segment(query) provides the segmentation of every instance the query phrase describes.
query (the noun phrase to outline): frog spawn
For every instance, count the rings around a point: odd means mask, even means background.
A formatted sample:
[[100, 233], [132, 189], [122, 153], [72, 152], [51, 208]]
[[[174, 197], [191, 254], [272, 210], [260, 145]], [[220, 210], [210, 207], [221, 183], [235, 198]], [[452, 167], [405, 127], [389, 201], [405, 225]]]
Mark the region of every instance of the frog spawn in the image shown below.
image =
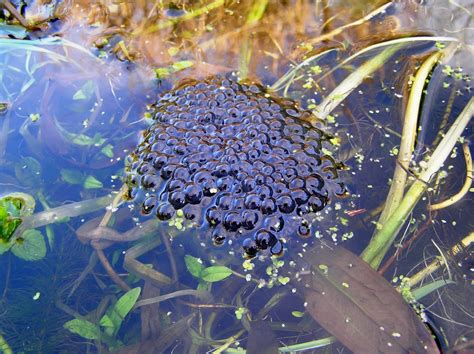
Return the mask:
[[283, 239], [290, 240], [297, 235], [306, 239], [312, 234], [314, 214], [324, 208], [332, 195], [345, 195], [345, 188], [339, 180], [335, 161], [322, 153], [322, 142], [328, 139], [326, 134], [305, 121], [311, 114], [298, 109], [294, 102], [273, 97], [257, 84], [245, 85], [220, 76], [201, 81], [186, 81], [173, 90], [161, 96], [156, 104], [153, 117], [155, 121], [143, 134], [143, 139], [129, 158], [127, 170], [130, 198], [141, 202], [144, 215], [155, 214], [158, 219], [165, 221], [172, 219], [178, 210], [182, 210], [185, 218], [208, 230], [215, 245], [240, 244], [248, 258], [263, 254], [281, 255], [283, 251]]

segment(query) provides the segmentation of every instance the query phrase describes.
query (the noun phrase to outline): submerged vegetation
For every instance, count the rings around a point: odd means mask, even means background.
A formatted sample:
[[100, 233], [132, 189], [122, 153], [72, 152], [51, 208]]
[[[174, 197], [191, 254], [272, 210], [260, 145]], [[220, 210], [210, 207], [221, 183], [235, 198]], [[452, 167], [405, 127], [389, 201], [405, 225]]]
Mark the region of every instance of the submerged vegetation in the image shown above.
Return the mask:
[[0, 291], [0, 352], [92, 352], [141, 353], [172, 352], [255, 353], [266, 347], [268, 353], [331, 350], [361, 352], [433, 352], [472, 349], [472, 228], [469, 211], [472, 206], [471, 119], [474, 113], [468, 58], [473, 49], [463, 31], [473, 19], [470, 8], [450, 1], [454, 28], [444, 27], [438, 4], [422, 5], [409, 1], [336, 2], [278, 1], [118, 2], [77, 2], [36, 2], [16, 8], [11, 1], [0, 1]]

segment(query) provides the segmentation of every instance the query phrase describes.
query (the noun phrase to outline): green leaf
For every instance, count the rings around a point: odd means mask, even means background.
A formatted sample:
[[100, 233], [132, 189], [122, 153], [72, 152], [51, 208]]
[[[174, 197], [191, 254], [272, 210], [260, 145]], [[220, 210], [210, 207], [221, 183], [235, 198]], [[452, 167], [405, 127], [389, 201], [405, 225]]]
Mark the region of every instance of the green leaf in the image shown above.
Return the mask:
[[83, 174], [79, 171], [77, 170], [65, 169], [61, 169], [60, 172], [62, 178], [66, 183], [74, 185], [82, 184], [84, 182], [85, 178]]
[[11, 248], [12, 253], [16, 256], [22, 259], [29, 261], [36, 261], [41, 259], [45, 257], [46, 253], [46, 244], [43, 236], [40, 231], [32, 229], [25, 231], [15, 242]]
[[167, 67], [159, 68], [155, 69], [156, 78], [158, 79], [162, 79], [167, 77], [174, 73], [188, 68], [193, 66], [195, 62], [187, 60], [183, 60], [185, 61], [179, 61]]
[[141, 292], [141, 287], [136, 288], [132, 289], [123, 295], [107, 313], [101, 318], [100, 323], [101, 326], [105, 327], [105, 333], [111, 336], [115, 336], [119, 329], [124, 319], [136, 303]]
[[0, 239], [8, 242], [10, 238], [13, 234], [16, 229], [21, 223], [20, 212], [22, 207], [21, 200], [7, 197], [0, 199]]
[[53, 250], [55, 241], [55, 234], [52, 225], [48, 225], [45, 227], [46, 233], [46, 237], [48, 241], [48, 244], [51, 250]]
[[95, 146], [97, 147], [102, 145], [105, 143], [105, 139], [102, 137], [100, 133], [97, 133], [92, 137], [82, 134], [66, 133], [65, 134], [71, 142], [77, 145], [82, 146]]
[[454, 281], [450, 280], [445, 280], [441, 279], [427, 284], [414, 290], [412, 290], [412, 294], [417, 301], [434, 291], [443, 286], [455, 283]]
[[187, 269], [194, 277], [199, 278], [201, 277], [201, 273], [204, 268], [204, 267], [201, 260], [197, 258], [190, 255], [185, 255], [185, 262]]
[[103, 186], [102, 182], [101, 182], [94, 177], [92, 176], [87, 176], [83, 183], [83, 187], [86, 189], [95, 189], [102, 188]]
[[40, 118], [41, 117], [39, 113], [31, 113], [29, 116], [30, 120], [33, 122], [37, 122]]
[[101, 153], [103, 153], [106, 157], [113, 158], [114, 155], [113, 150], [113, 146], [111, 144], [107, 144], [101, 149]]
[[90, 340], [98, 339], [101, 337], [100, 333], [100, 329], [94, 324], [86, 320], [78, 319], [74, 319], [65, 323], [63, 326], [71, 332], [77, 334], [82, 337], [86, 339], [92, 339]]
[[73, 100], [88, 100], [93, 97], [92, 96], [94, 92], [94, 83], [92, 80], [88, 80], [73, 96]]
[[300, 318], [304, 316], [304, 313], [300, 311], [292, 311], [292, 315], [295, 317]]
[[22, 221], [22, 216], [31, 215], [34, 209], [35, 203], [34, 199], [30, 195], [23, 193], [11, 193], [0, 198], [0, 240], [4, 242], [0, 250], [0, 255], [8, 250], [9, 250], [12, 245], [8, 243], [15, 231]]
[[225, 279], [231, 275], [232, 274], [232, 270], [227, 267], [223, 266], [212, 266], [202, 270], [201, 277], [204, 280], [208, 282], [217, 282]]
[[19, 163], [15, 164], [15, 175], [22, 185], [36, 187], [40, 184], [41, 170], [41, 165], [39, 161], [32, 157], [23, 157]]

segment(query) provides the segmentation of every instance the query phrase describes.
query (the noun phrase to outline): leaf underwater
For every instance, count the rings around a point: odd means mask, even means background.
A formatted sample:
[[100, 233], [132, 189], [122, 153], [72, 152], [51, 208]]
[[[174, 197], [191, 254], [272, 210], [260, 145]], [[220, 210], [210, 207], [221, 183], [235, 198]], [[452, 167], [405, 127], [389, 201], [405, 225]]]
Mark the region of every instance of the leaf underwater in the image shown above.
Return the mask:
[[312, 274], [302, 276], [302, 288], [307, 304], [306, 310], [315, 320], [349, 349], [356, 353], [439, 353], [439, 349], [425, 326], [399, 293], [380, 275], [359, 257], [341, 247], [330, 249], [326, 247], [316, 248], [305, 254], [304, 260], [312, 266]]
[[248, 339], [247, 343], [246, 354], [278, 354], [278, 346], [279, 342], [275, 334], [272, 330], [268, 322], [261, 320], [257, 320], [250, 323], [250, 330]]

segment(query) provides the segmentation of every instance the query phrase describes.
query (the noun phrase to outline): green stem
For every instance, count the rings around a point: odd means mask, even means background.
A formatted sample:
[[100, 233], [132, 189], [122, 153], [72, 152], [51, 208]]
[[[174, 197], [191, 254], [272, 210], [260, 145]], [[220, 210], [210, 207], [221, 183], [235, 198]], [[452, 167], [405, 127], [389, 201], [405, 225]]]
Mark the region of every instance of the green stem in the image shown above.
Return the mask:
[[309, 65], [315, 60], [331, 52], [336, 51], [336, 49], [328, 49], [320, 53], [314, 55], [306, 59], [302, 62], [290, 70], [285, 74], [268, 89], [274, 92], [279, 91], [279, 90], [292, 84], [298, 71], [304, 67]]
[[398, 163], [396, 164], [391, 186], [387, 197], [387, 201], [379, 219], [377, 226], [378, 230], [384, 224], [387, 219], [399, 205], [403, 196], [408, 175], [407, 172], [412, 156], [416, 139], [419, 113], [424, 89], [428, 76], [436, 64], [443, 54], [442, 52], [435, 52], [426, 60], [423, 63], [417, 72], [410, 93], [407, 105], [402, 133], [402, 135], [398, 157]]
[[[250, 44], [250, 34], [245, 32], [240, 49], [239, 70], [239, 76], [240, 80], [246, 79], [248, 76], [248, 68], [250, 61], [252, 52], [252, 48]], [[252, 27], [257, 23], [258, 23], [264, 14], [269, 0], [259, 0], [254, 2], [247, 16], [246, 22], [246, 26]]]
[[295, 352], [319, 348], [329, 345], [335, 342], [336, 338], [331, 336], [326, 338], [321, 339], [293, 345], [282, 347], [279, 348], [279, 352], [284, 353], [291, 352]]
[[471, 98], [469, 102], [453, 124], [433, 153], [427, 163], [427, 167], [423, 170], [405, 195], [397, 209], [389, 217], [381, 229], [377, 231], [369, 244], [361, 255], [362, 259], [368, 263], [376, 270], [395, 239], [399, 231], [403, 225], [421, 197], [428, 187], [428, 183], [436, 172], [437, 173], [448, 157], [457, 141], [465, 129], [474, 113], [474, 98]]
[[364, 79], [372, 74], [382, 66], [387, 61], [400, 49], [407, 44], [403, 43], [404, 44], [397, 44], [385, 49], [375, 57], [369, 60], [352, 73], [337, 86], [317, 107], [314, 112], [319, 119], [325, 119], [351, 92], [361, 84]]
[[25, 230], [32, 229], [58, 222], [65, 218], [74, 217], [99, 210], [110, 204], [113, 199], [112, 195], [102, 197], [69, 204], [54, 208], [49, 209], [32, 215], [25, 216], [22, 220], [22, 222], [15, 232], [11, 239], [11, 242], [20, 237]]
[[149, 26], [140, 34], [141, 30], [134, 31], [133, 35], [147, 34], [155, 32], [172, 26], [180, 22], [186, 21], [198, 16], [209, 13], [210, 11], [215, 9], [224, 5], [225, 1], [223, 0], [217, 0], [207, 5], [200, 8], [194, 9], [188, 12], [183, 15], [176, 18], [158, 22], [157, 24]]
[[1, 334], [0, 335], [0, 351], [4, 354], [13, 354], [13, 351], [7, 342]]

